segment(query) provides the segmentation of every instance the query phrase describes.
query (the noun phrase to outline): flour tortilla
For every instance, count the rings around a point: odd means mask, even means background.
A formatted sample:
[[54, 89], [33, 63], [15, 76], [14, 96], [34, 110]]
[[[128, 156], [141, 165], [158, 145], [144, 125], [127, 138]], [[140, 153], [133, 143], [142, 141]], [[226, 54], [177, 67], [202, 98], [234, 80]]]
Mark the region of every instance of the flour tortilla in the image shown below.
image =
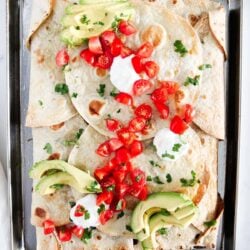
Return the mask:
[[[79, 129], [85, 129], [86, 124], [80, 116], [76, 116], [65, 123], [52, 128], [47, 127], [41, 128], [33, 128], [33, 150], [34, 154], [33, 157], [35, 162], [48, 159], [51, 155], [44, 150], [44, 146], [48, 143], [52, 146], [52, 155], [58, 154], [59, 158], [63, 160], [67, 160], [70, 152], [73, 146], [65, 146], [64, 144], [65, 140], [74, 140], [77, 132], [79, 132]], [[57, 191], [52, 195], [42, 196], [37, 193], [33, 190], [32, 195], [32, 202], [31, 223], [36, 226], [42, 226], [43, 221], [49, 218], [53, 220], [57, 226], [63, 225], [69, 223], [69, 214], [70, 206], [69, 201], [76, 201], [70, 188], [66, 186], [62, 189]], [[35, 187], [36, 182], [34, 182]]]
[[55, 235], [44, 235], [43, 230], [42, 228], [36, 228], [37, 242], [37, 250], [42, 250], [46, 249], [53, 250], [105, 250], [132, 250], [134, 249], [133, 244], [133, 239], [126, 238], [122, 237], [110, 237], [102, 233], [97, 230], [93, 230], [92, 234], [92, 238], [89, 240], [87, 244], [84, 243], [77, 238], [73, 236], [71, 240], [71, 241], [63, 243], [59, 243]]
[[[49, 126], [61, 123], [73, 117], [76, 113], [68, 95], [63, 95], [55, 92], [55, 85], [59, 83], [64, 83], [65, 81], [62, 69], [55, 64], [55, 57], [58, 51], [64, 47], [64, 45], [60, 40], [59, 36], [61, 27], [60, 22], [64, 10], [70, 1], [57, 0], [53, 9], [55, 11], [52, 13], [51, 5], [53, 1], [50, 2], [50, 5], [43, 4], [43, 10], [46, 6], [51, 8], [46, 12], [45, 17], [50, 16], [45, 22], [38, 24], [39, 29], [35, 29], [36, 31], [32, 37], [31, 48], [31, 66], [29, 103], [26, 124], [29, 127], [34, 127]], [[41, 9], [36, 6], [41, 6], [40, 1], [36, 0], [33, 3], [33, 16], [41, 16]]]
[[[127, 39], [126, 43], [132, 48], [137, 48], [143, 43], [149, 40], [154, 40], [155, 50], [152, 59], [158, 63], [161, 69], [157, 80], [170, 80], [179, 82], [182, 85], [188, 76], [194, 77], [203, 73], [197, 69], [202, 63], [202, 53], [201, 44], [196, 33], [189, 23], [181, 17], [176, 15], [164, 8], [159, 8], [154, 4], [147, 4], [140, 1], [133, 1], [135, 7], [136, 13], [133, 21], [138, 30], [136, 34]], [[90, 66], [79, 57], [80, 52], [84, 47], [78, 49], [74, 48], [68, 51], [72, 59], [69, 65], [70, 70], [65, 72], [65, 78], [71, 94], [78, 93], [78, 97], [71, 100], [79, 113], [88, 123], [102, 134], [109, 136], [114, 136], [114, 133], [109, 131], [106, 127], [105, 121], [109, 114], [114, 118], [119, 119], [123, 124], [127, 124], [134, 114], [133, 108], [118, 103], [109, 95], [114, 86], [111, 83], [107, 72], [102, 74], [96, 69]], [[142, 136], [141, 140], [152, 138], [160, 128], [166, 127], [166, 121], [160, 118], [158, 113], [155, 109], [151, 124], [151, 128], [147, 135]], [[183, 103], [195, 103], [199, 94], [199, 87], [191, 85], [189, 86], [181, 86], [181, 90], [184, 96]], [[175, 50], [174, 43], [177, 40], [181, 40], [185, 45], [189, 52], [185, 57], [181, 57]], [[141, 97], [134, 97], [135, 106], [144, 103], [149, 103], [154, 107], [149, 95], [144, 95]], [[101, 83], [106, 85], [104, 97], [100, 97], [97, 91]], [[157, 86], [157, 81], [153, 80], [154, 88]], [[156, 40], [159, 42], [157, 45]]]
[[224, 61], [227, 57], [227, 52], [225, 34], [226, 30], [225, 23], [226, 16], [224, 7], [218, 2], [206, 0], [199, 0], [195, 1], [191, 0], [178, 0], [174, 1], [170, 0], [156, 0], [155, 2], [164, 5], [172, 11], [186, 18], [192, 24], [199, 35], [202, 42], [203, 56], [203, 64], [212, 64], [212, 68], [203, 71], [203, 77], [198, 101], [196, 105], [196, 114], [194, 121], [203, 131], [219, 139], [225, 139], [225, 95], [224, 72]]

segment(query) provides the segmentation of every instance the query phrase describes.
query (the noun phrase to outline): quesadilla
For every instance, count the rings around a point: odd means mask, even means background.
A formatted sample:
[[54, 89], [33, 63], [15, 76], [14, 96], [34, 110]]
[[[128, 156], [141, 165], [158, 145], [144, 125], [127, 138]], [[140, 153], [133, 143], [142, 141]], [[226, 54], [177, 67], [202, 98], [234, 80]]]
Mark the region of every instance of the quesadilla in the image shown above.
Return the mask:
[[31, 223], [37, 228], [37, 249], [98, 249], [102, 250], [129, 249], [190, 249], [194, 247], [215, 248], [220, 218], [223, 212], [223, 203], [217, 193], [217, 169], [218, 139], [224, 139], [224, 95], [223, 64], [226, 57], [224, 8], [217, 2], [206, 0], [147, 1], [139, 0], [86, 0], [72, 1], [55, 0], [33, 6], [33, 15], [44, 13], [41, 18], [33, 18], [36, 27], [27, 41], [31, 49], [31, 76], [29, 109], [27, 115], [27, 126], [33, 127], [33, 152], [34, 164], [28, 173], [33, 180]]

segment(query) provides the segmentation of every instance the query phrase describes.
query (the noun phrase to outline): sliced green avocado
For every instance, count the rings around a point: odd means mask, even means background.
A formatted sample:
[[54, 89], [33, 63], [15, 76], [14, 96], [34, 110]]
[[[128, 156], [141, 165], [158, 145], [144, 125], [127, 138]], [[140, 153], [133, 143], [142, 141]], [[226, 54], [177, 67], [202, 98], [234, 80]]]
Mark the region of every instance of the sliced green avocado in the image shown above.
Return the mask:
[[[60, 180], [55, 179], [56, 174], [62, 173], [66, 173], [67, 175], [67, 180], [70, 180], [69, 179], [68, 175], [72, 177], [74, 179], [74, 183], [77, 183], [77, 187], [85, 193], [96, 192], [101, 191], [100, 186], [92, 176], [91, 176], [87, 173], [61, 160], [53, 160], [51, 161], [41, 161], [37, 163], [33, 166], [29, 172], [29, 176], [33, 179], [37, 179], [35, 180], [41, 179], [39, 183], [41, 182], [44, 183], [51, 182], [49, 181], [56, 182], [53, 184], [67, 184], [65, 183], [61, 183]], [[87, 191], [86, 189], [87, 187], [91, 187], [95, 182], [97, 183], [95, 187], [95, 190], [91, 191]], [[60, 171], [59, 173], [55, 173], [47, 176], [45, 175], [51, 170], [56, 170]], [[61, 175], [65, 178], [66, 178], [66, 175]], [[69, 185], [73, 186], [76, 184], [71, 184]], [[52, 185], [48, 186], [49, 187]]]
[[124, 2], [124, 0], [80, 0], [79, 3], [83, 5], [86, 4], [92, 4], [90, 5], [96, 4], [107, 3], [111, 3]]
[[150, 195], [145, 201], [140, 201], [142, 202], [138, 203], [134, 211], [133, 212], [131, 220], [131, 227], [134, 233], [138, 233], [144, 229], [145, 228], [144, 219], [144, 215], [146, 211], [153, 207], [155, 207], [165, 209], [169, 212], [175, 212], [178, 208], [182, 208], [190, 205], [192, 202], [188, 197], [183, 194], [178, 193], [174, 192], [161, 192], [159, 193], [155, 193]]
[[193, 204], [190, 205], [181, 209], [179, 209], [175, 212], [171, 214], [176, 218], [176, 219], [181, 220], [184, 218], [185, 218], [194, 213], [197, 211], [197, 207]]
[[194, 218], [195, 214], [195, 213], [192, 214], [182, 220], [179, 220], [174, 217], [175, 216], [169, 215], [171, 216], [166, 216], [161, 214], [157, 214], [153, 216], [150, 220], [149, 224], [150, 230], [150, 237], [148, 237], [143, 243], [142, 241], [142, 246], [147, 249], [156, 249], [158, 246], [156, 239], [156, 232], [162, 228], [169, 228], [172, 226], [183, 227], [191, 224]]

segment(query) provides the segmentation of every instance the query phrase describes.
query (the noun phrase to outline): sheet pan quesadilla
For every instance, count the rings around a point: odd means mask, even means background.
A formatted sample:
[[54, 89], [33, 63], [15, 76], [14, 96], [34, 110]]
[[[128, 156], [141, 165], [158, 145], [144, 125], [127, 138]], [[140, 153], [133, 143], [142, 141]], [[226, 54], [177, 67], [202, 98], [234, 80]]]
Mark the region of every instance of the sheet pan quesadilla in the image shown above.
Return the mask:
[[217, 169], [218, 139], [224, 139], [224, 74], [223, 65], [226, 58], [225, 37], [225, 11], [221, 4], [208, 0], [159, 0], [153, 1], [131, 0], [78, 0], [51, 0], [41, 4], [33, 0], [33, 26], [28, 42], [31, 52], [30, 100], [26, 124], [33, 128], [33, 153], [34, 163], [29, 174], [34, 181], [31, 222], [37, 229], [37, 249], [189, 249], [195, 247], [215, 248], [219, 223], [223, 208], [223, 203], [217, 193]]

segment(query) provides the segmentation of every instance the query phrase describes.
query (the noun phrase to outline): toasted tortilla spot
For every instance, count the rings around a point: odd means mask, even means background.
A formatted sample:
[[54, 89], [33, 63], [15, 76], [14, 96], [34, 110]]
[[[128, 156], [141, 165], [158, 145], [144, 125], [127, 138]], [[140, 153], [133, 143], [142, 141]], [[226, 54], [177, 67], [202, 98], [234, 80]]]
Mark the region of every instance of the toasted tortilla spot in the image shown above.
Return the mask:
[[155, 47], [159, 46], [162, 42], [164, 38], [165, 34], [165, 32], [163, 28], [162, 29], [161, 25], [160, 25], [156, 24], [158, 25], [152, 25], [147, 28], [143, 31], [142, 30], [141, 39], [144, 42], [149, 42]]
[[55, 131], [56, 131], [63, 127], [65, 123], [63, 122], [55, 125], [50, 126], [50, 129], [54, 130]]
[[41, 218], [45, 218], [47, 213], [43, 208], [38, 207], [34, 210], [36, 211], [34, 212], [37, 217]]
[[175, 101], [176, 103], [180, 103], [185, 96], [183, 91], [179, 90], [178, 90], [175, 95]]
[[48, 157], [48, 160], [56, 160], [60, 159], [60, 153], [54, 153]]
[[91, 115], [100, 115], [100, 112], [102, 108], [104, 105], [104, 103], [98, 100], [94, 100], [90, 102], [89, 107], [89, 111]]
[[71, 62], [74, 63], [78, 60], [78, 57], [76, 56], [72, 58]]
[[101, 240], [102, 239], [101, 235], [97, 235], [96, 238], [97, 240]]
[[42, 50], [38, 49], [33, 52], [35, 53], [37, 60], [38, 64], [42, 64], [45, 60], [45, 55], [40, 51]]
[[105, 69], [97, 68], [96, 71], [97, 76], [101, 77], [102, 78], [106, 76], [107, 75], [107, 71]]
[[194, 27], [196, 25], [200, 18], [200, 16], [195, 16], [197, 15], [190, 14], [188, 17], [190, 24]]

